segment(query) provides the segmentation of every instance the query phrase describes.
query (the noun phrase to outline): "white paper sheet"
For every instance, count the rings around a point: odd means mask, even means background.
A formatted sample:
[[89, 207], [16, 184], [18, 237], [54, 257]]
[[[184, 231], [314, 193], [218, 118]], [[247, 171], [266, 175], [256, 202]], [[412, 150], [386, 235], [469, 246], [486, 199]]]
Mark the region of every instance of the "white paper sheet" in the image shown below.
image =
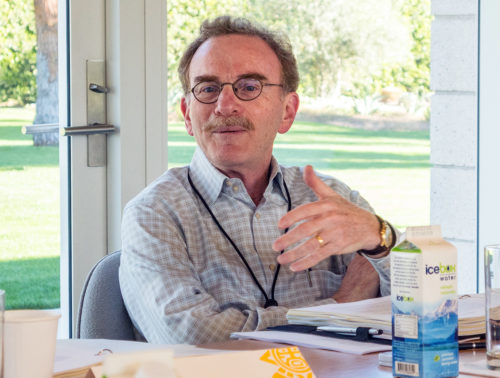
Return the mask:
[[500, 371], [496, 370], [489, 370], [487, 367], [486, 357], [482, 360], [473, 362], [473, 363], [460, 363], [459, 370], [460, 374], [464, 374], [477, 376], [490, 377], [500, 377]]
[[[115, 353], [119, 352], [139, 350], [152, 349], [151, 344], [128, 341], [106, 340], [98, 339], [68, 339], [64, 340], [57, 340], [56, 349], [56, 353], [54, 365], [54, 372], [55, 374], [96, 364], [102, 362], [106, 348]], [[158, 345], [154, 347], [158, 350]]]
[[138, 351], [138, 350], [169, 349], [173, 349], [176, 357], [211, 354], [216, 353], [228, 352], [229, 351], [214, 350], [198, 348], [196, 346], [183, 344], [173, 345], [153, 344], [141, 342], [115, 340], [95, 339], [66, 339], [64, 340], [57, 340], [55, 361], [54, 366], [54, 374], [57, 374], [94, 365], [102, 362], [104, 358], [107, 349], [114, 353]]
[[256, 331], [254, 332], [237, 332], [232, 334], [230, 338], [243, 339], [252, 339], [273, 342], [283, 343], [300, 346], [330, 350], [347, 353], [360, 355], [375, 352], [387, 351], [392, 349], [390, 345], [379, 344], [373, 343], [348, 340], [293, 332], [275, 331]]

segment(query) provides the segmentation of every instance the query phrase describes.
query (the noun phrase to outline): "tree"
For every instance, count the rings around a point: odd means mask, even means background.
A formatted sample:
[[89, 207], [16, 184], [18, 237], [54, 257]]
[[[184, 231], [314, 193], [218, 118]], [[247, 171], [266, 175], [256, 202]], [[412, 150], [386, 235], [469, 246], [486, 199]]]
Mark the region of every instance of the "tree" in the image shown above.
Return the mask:
[[397, 65], [407, 60], [410, 55], [411, 39], [411, 30], [393, 0], [307, 0], [237, 0], [222, 2], [204, 0], [199, 7], [193, 8], [188, 0], [169, 0], [168, 42], [169, 80], [169, 105], [176, 103], [182, 94], [176, 75], [176, 70], [181, 53], [188, 43], [195, 35], [202, 20], [207, 17], [212, 17], [225, 13], [249, 18], [275, 29], [283, 30], [291, 40], [297, 60], [301, 79], [299, 90], [303, 95], [311, 97], [327, 97], [349, 91], [353, 94], [364, 96], [364, 93], [359, 93], [357, 83], [363, 83], [365, 90], [376, 91], [378, 83], [373, 78], [381, 73], [384, 67]]
[[168, 37], [167, 50], [168, 72], [168, 102], [169, 106], [177, 106], [183, 93], [180, 82], [178, 78], [177, 69], [181, 55], [187, 46], [196, 36], [202, 21], [208, 18], [213, 18], [221, 14], [230, 13], [236, 9], [236, 4], [241, 3], [243, 0], [227, 0], [223, 2], [215, 0], [199, 0], [194, 7], [192, 0], [169, 0], [167, 3], [167, 17]]
[[5, 1], [0, 1], [0, 18], [2, 25], [0, 28], [0, 102], [6, 102], [8, 101], [23, 105], [34, 102], [36, 98], [36, 82], [35, 78], [36, 62], [36, 39], [33, 4], [33, 0]]
[[[58, 54], [57, 19], [58, 15], [57, 0], [34, 0], [37, 38], [37, 88], [36, 113], [34, 124], [58, 123]], [[33, 134], [34, 145], [58, 145], [58, 133], [44, 133], [42, 134]]]
[[420, 96], [424, 96], [430, 92], [430, 26], [432, 17], [431, 14], [431, 4], [430, 0], [395, 0], [396, 7], [399, 8], [403, 18], [411, 31], [411, 54], [409, 58], [401, 64], [398, 64], [385, 67], [379, 78], [386, 85], [395, 85], [396, 82], [408, 92], [411, 92]]

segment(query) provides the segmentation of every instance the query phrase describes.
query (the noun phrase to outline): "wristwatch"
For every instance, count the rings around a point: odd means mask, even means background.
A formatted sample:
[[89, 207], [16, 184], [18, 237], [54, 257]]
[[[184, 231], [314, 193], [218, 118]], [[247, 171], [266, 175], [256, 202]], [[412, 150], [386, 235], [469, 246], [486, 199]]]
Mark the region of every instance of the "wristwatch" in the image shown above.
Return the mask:
[[379, 223], [379, 232], [381, 239], [380, 244], [375, 248], [371, 250], [358, 250], [357, 253], [362, 253], [366, 255], [377, 255], [383, 252], [385, 252], [393, 248], [396, 241], [395, 232], [391, 225], [383, 219], [377, 215], [375, 215]]

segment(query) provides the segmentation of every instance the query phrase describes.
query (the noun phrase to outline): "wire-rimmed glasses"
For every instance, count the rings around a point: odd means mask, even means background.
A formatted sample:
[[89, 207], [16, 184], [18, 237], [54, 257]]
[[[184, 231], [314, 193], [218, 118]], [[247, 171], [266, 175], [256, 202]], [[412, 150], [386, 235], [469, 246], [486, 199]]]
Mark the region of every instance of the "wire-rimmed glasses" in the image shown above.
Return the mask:
[[276, 86], [283, 87], [282, 84], [263, 83], [261, 80], [254, 78], [241, 78], [233, 82], [219, 83], [215, 81], [202, 81], [196, 84], [191, 90], [195, 98], [200, 102], [206, 104], [211, 104], [216, 102], [225, 85], [231, 85], [234, 93], [237, 98], [243, 101], [250, 101], [256, 99], [262, 92], [264, 86]]

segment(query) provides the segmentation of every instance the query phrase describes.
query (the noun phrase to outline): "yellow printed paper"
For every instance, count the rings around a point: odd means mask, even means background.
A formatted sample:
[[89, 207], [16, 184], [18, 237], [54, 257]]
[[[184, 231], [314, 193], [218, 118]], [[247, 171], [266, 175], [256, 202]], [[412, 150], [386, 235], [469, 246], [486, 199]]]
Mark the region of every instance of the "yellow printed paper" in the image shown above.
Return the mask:
[[309, 366], [297, 347], [289, 347], [287, 348], [279, 348], [267, 350], [261, 357], [260, 360], [276, 365], [278, 367], [278, 371], [271, 378], [313, 378], [314, 376]]
[[257, 377], [282, 378], [313, 378], [315, 377], [310, 368], [297, 347], [289, 347], [264, 350], [242, 351], [226, 353], [228, 352], [207, 355], [175, 358], [174, 361], [176, 377], [181, 378], [203, 377], [206, 378], [253, 378]]

